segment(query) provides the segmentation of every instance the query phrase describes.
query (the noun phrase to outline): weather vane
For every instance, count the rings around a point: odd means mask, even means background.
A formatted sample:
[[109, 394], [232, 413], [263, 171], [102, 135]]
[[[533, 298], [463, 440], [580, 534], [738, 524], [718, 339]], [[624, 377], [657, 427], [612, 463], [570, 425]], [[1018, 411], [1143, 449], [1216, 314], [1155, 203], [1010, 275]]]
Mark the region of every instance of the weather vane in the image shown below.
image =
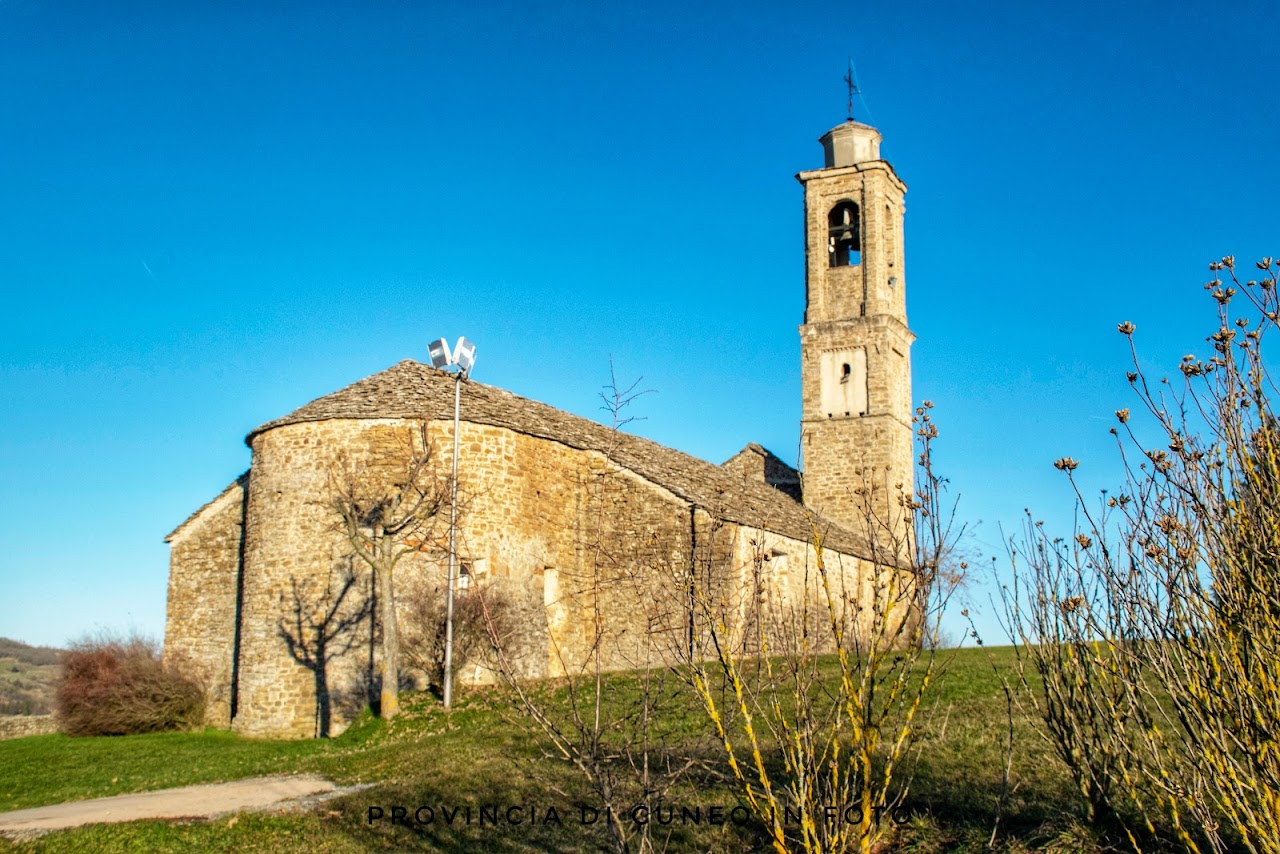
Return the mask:
[[847, 114], [848, 121], [852, 122], [854, 118], [853, 108], [854, 96], [860, 94], [856, 81], [852, 64], [851, 55], [848, 59], [848, 69], [843, 79], [846, 82], [848, 91]]

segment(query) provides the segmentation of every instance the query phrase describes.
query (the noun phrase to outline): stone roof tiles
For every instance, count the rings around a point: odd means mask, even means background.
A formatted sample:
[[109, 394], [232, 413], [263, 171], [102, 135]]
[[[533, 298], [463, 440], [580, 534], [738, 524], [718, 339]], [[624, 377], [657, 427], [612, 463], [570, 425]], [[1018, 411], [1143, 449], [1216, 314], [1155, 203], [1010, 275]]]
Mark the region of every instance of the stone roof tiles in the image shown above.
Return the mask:
[[[812, 539], [810, 512], [793, 498], [759, 480], [748, 478], [684, 453], [488, 385], [469, 381], [463, 389], [462, 418], [468, 422], [501, 427], [575, 448], [603, 453], [617, 464], [666, 489], [682, 499], [733, 522], [759, 528], [804, 541]], [[385, 370], [307, 404], [289, 414], [259, 426], [245, 438], [248, 445], [263, 432], [288, 424], [336, 419], [401, 418], [427, 420], [451, 420], [453, 415], [453, 376], [412, 360], [405, 360]], [[866, 556], [868, 548], [851, 533], [815, 516], [829, 547], [844, 553]]]

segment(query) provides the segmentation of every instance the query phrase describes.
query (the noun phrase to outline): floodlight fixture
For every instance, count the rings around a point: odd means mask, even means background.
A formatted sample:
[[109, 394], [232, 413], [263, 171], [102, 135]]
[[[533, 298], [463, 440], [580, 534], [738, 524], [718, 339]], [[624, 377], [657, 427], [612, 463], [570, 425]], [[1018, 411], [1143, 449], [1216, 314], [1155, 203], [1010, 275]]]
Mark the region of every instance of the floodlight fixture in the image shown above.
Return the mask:
[[475, 346], [465, 337], [460, 337], [453, 350], [453, 361], [458, 367], [464, 376], [469, 373], [475, 361]]
[[443, 337], [429, 343], [428, 348], [432, 365], [438, 369], [444, 369], [453, 361], [448, 342]]

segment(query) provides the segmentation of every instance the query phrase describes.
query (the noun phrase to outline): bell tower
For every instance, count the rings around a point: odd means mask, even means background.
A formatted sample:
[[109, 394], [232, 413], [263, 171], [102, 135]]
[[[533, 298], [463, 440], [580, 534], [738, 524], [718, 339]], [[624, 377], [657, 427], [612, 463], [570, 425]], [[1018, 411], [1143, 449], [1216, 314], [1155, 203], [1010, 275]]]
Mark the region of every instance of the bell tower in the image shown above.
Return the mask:
[[903, 224], [905, 185], [879, 153], [881, 135], [876, 129], [851, 119], [821, 136], [825, 167], [796, 175], [804, 189], [806, 264], [806, 306], [801, 328], [803, 501], [822, 515], [855, 531], [866, 524], [855, 490], [869, 482], [884, 493], [877, 512], [898, 517], [897, 491], [913, 492], [913, 433], [911, 421], [910, 347], [915, 337], [906, 324]]

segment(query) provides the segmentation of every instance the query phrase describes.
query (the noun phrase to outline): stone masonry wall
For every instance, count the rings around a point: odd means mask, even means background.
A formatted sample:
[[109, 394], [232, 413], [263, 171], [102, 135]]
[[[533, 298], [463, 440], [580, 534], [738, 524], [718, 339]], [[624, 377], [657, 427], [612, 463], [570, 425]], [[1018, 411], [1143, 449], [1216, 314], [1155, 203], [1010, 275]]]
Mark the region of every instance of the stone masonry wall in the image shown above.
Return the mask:
[[53, 733], [58, 731], [55, 715], [35, 715], [13, 716], [5, 715], [0, 717], [0, 740], [9, 740]]
[[[607, 668], [639, 666], [645, 656], [659, 653], [652, 630], [671, 624], [684, 629], [688, 603], [673, 594], [669, 578], [689, 565], [691, 558], [688, 504], [594, 452], [578, 450], [502, 427], [462, 423], [460, 473], [463, 510], [459, 535], [459, 560], [473, 570], [472, 584], [504, 592], [507, 605], [517, 610], [516, 624], [525, 627], [506, 649], [523, 677], [546, 677], [575, 672], [587, 663], [587, 650], [598, 649]], [[431, 422], [429, 437], [443, 471], [452, 463], [452, 422]], [[485, 662], [475, 661], [457, 675], [467, 683], [493, 680]], [[442, 560], [430, 583], [440, 585], [444, 571]]]
[[[349, 690], [368, 696], [361, 686], [340, 680], [330, 654], [324, 655], [324, 668], [310, 669], [290, 651], [284, 633], [295, 626], [295, 619], [315, 620], [340, 586], [344, 571], [358, 572], [361, 568], [343, 562], [333, 512], [322, 503], [329, 492], [329, 476], [340, 449], [356, 440], [364, 429], [376, 429], [381, 422], [323, 422], [270, 431], [255, 436], [248, 496], [244, 554], [245, 563], [237, 707], [232, 729], [245, 735], [299, 738], [317, 736], [317, 680], [323, 680], [331, 699]], [[362, 651], [368, 657], [369, 638], [343, 637], [343, 655], [358, 660]], [[353, 605], [363, 605], [372, 593], [367, 580], [354, 591]]]
[[[904, 185], [885, 163], [876, 161], [858, 166], [802, 173], [800, 177], [805, 182], [806, 274], [806, 323], [881, 314], [894, 315], [906, 322], [905, 273], [902, 225]], [[838, 202], [848, 199], [859, 205], [861, 220], [861, 264], [842, 267], [831, 267], [827, 245], [829, 236], [828, 215]]]
[[223, 728], [230, 725], [237, 592], [246, 480], [240, 479], [171, 536], [170, 571], [167, 600], [164, 661], [202, 682], [207, 695], [206, 723]]
[[802, 450], [804, 459], [804, 497], [807, 504], [825, 517], [858, 531], [865, 527], [854, 490], [863, 485], [869, 472], [885, 493], [885, 501], [876, 512], [885, 515], [896, 506], [897, 484], [910, 493], [913, 487], [914, 435], [911, 423], [909, 333], [891, 318], [879, 317], [839, 325], [805, 326], [802, 341], [802, 371], [815, 370], [822, 348], [838, 348], [868, 341], [868, 415], [860, 416], [819, 418], [821, 389], [816, 381], [803, 384]]
[[728, 601], [737, 612], [724, 622], [740, 633], [733, 638], [733, 644], [754, 653], [775, 655], [796, 649], [802, 624], [807, 626], [806, 641], [820, 652], [834, 651], [829, 605], [822, 583], [822, 571], [826, 574], [840, 621], [846, 630], [865, 638], [869, 632], [875, 570], [868, 561], [823, 548], [821, 571], [814, 544], [744, 526], [737, 533], [733, 558], [740, 584], [737, 597]]
[[[581, 451], [505, 428], [462, 423], [460, 476], [463, 505], [458, 547], [461, 561], [472, 569], [472, 583], [503, 589], [519, 617], [520, 632], [511, 651], [522, 674], [535, 677], [569, 674], [587, 665], [591, 649], [598, 649], [607, 668], [624, 668], [669, 658], [675, 644], [686, 643], [689, 622], [688, 573], [695, 568], [710, 575], [713, 586], [731, 583], [734, 524], [713, 525], [677, 497], [592, 451]], [[280, 629], [295, 607], [299, 587], [311, 591], [307, 601], [323, 599], [346, 548], [333, 526], [332, 511], [317, 500], [325, 494], [327, 472], [341, 453], [361, 455], [398, 434], [417, 429], [414, 422], [394, 420], [334, 420], [281, 426], [256, 435], [248, 507], [239, 708], [233, 727], [244, 734], [280, 737], [308, 737], [316, 734], [316, 675], [292, 657]], [[377, 670], [378, 651], [366, 624], [351, 645], [325, 668], [336, 732], [365, 699], [369, 675]], [[417, 585], [441, 585], [445, 563], [438, 552], [397, 568], [397, 589], [407, 591]], [[429, 424], [428, 437], [440, 473], [448, 473], [452, 451], [452, 422], [436, 421]], [[489, 681], [484, 662], [474, 662], [457, 675], [462, 682]], [[448, 529], [442, 519], [432, 537], [440, 545]]]

